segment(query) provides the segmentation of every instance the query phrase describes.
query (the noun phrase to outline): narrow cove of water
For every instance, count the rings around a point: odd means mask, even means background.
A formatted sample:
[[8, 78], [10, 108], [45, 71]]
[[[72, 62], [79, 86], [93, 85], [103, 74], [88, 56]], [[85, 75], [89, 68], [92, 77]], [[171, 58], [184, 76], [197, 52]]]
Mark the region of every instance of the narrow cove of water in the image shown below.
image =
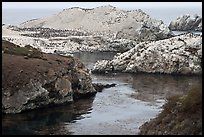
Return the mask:
[[94, 80], [96, 82], [107, 83], [116, 83], [116, 86], [108, 89], [103, 90], [103, 92], [97, 94], [93, 102], [93, 108], [89, 114], [84, 114], [84, 119], [78, 120], [74, 123], [71, 123], [66, 126], [75, 135], [85, 134], [88, 135], [95, 135], [99, 134], [104, 135], [131, 135], [138, 134], [139, 128], [143, 123], [151, 118], [156, 116], [161, 109], [161, 105], [164, 103], [158, 103], [151, 106], [151, 103], [145, 102], [132, 98], [131, 94], [135, 92], [131, 85], [123, 81], [118, 80], [107, 76], [106, 80], [100, 79], [96, 79], [97, 75]]
[[[10, 115], [2, 115], [2, 134], [33, 134], [48, 135], [52, 134], [61, 135], [92, 135], [96, 134], [103, 135], [122, 135], [129, 134], [133, 135], [138, 134], [140, 126], [144, 123], [157, 115], [162, 110], [161, 106], [166, 102], [166, 98], [173, 95], [184, 94], [194, 85], [202, 85], [202, 76], [184, 76], [170, 75], [148, 74], [135, 74], [117, 73], [113, 74], [92, 74], [93, 83], [104, 83], [108, 84], [115, 83], [116, 87], [109, 88], [97, 93], [94, 98], [84, 99], [66, 105], [58, 106], [51, 108], [40, 109], [20, 114]], [[92, 69], [95, 62], [101, 59], [111, 59], [115, 53], [87, 53], [83, 53], [75, 54], [74, 56], [80, 59], [88, 68]]]

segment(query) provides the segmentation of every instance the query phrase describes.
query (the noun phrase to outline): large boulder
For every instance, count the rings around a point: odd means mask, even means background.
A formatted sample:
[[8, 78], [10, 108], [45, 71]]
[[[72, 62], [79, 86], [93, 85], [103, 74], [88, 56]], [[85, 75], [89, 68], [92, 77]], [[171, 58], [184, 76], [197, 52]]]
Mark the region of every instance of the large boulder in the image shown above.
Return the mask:
[[202, 31], [202, 17], [201, 17], [196, 14], [192, 15], [186, 14], [188, 15], [183, 15], [179, 17], [178, 17], [174, 20], [170, 22], [169, 28], [174, 31]]
[[123, 53], [119, 53], [114, 56], [113, 60], [103, 60], [96, 62], [93, 72], [118, 72], [116, 71], [125, 72], [131, 72], [135, 73], [139, 72], [156, 73], [165, 73], [169, 74], [173, 73], [182, 74], [197, 74], [202, 73], [202, 36], [192, 34], [192, 33], [185, 34], [168, 39], [150, 42], [143, 42], [137, 45], [129, 51]]
[[[46, 54], [42, 53], [37, 56], [32, 56], [31, 52], [35, 50], [29, 46], [23, 47], [17, 46], [3, 40], [2, 45], [2, 82], [2, 113], [19, 113], [23, 111], [28, 110], [45, 107], [47, 106], [64, 103], [71, 102], [76, 99], [82, 97], [86, 95], [94, 95], [96, 92], [92, 84], [92, 80], [90, 76], [89, 70], [85, 68], [85, 67], [79, 60], [69, 56], [66, 57], [53, 54]], [[10, 47], [14, 46], [14, 48]]]

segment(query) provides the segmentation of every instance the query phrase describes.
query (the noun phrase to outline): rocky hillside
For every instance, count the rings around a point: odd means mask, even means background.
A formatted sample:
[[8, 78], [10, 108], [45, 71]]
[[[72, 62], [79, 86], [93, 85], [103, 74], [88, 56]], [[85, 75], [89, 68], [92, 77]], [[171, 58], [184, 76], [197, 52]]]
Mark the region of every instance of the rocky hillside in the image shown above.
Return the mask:
[[40, 19], [31, 20], [23, 23], [19, 26], [22, 28], [47, 28], [58, 29], [62, 30], [69, 29], [84, 31], [92, 33], [95, 35], [97, 35], [119, 39], [121, 38], [130, 39], [137, 41], [141, 41], [154, 40], [163, 39], [169, 37], [172, 33], [168, 28], [161, 20], [157, 20], [152, 18], [141, 10], [137, 10], [129, 11], [117, 9], [117, 8], [110, 5], [106, 5], [108, 6], [103, 6], [92, 9], [85, 9], [77, 7], [66, 9], [59, 13], [55, 15]]
[[33, 47], [41, 49], [43, 52], [48, 53], [60, 53], [64, 54], [85, 51], [91, 52], [98, 51], [114, 51], [123, 52], [133, 48], [136, 43], [136, 41], [125, 39], [116, 39], [106, 38], [102, 36], [95, 36], [87, 32], [82, 31], [70, 30], [59, 30], [47, 28], [21, 28], [14, 26], [6, 26], [6, 25], [2, 27], [2, 35], [3, 33], [2, 39], [16, 44], [22, 46], [22, 47], [29, 44]]
[[183, 15], [170, 22], [169, 28], [172, 30], [179, 31], [202, 31], [202, 17], [198, 16], [197, 14], [193, 15], [192, 15], [186, 14], [188, 15]]
[[152, 119], [148, 122], [147, 122], [140, 127], [140, 135], [202, 135], [202, 90], [201, 86], [197, 86], [199, 87], [194, 87], [189, 91], [187, 95], [181, 96], [174, 96], [168, 99], [168, 102], [163, 106], [163, 110], [156, 118]]
[[160, 73], [165, 73], [169, 74], [173, 73], [182, 74], [197, 74], [202, 73], [202, 36], [195, 35], [191, 33], [185, 34], [168, 39], [150, 42], [143, 42], [137, 45], [130, 50], [121, 54], [119, 53], [115, 56], [114, 56], [113, 60], [103, 60], [96, 62], [93, 72], [118, 72], [116, 71], [125, 72], [132, 72], [136, 73], [137, 72]]
[[24, 47], [20, 47], [11, 43], [6, 41], [2, 41], [2, 113], [19, 113], [23, 111], [28, 110], [34, 109], [56, 104], [60, 104], [68, 102], [71, 102], [76, 99], [83, 96], [94, 95], [96, 92], [92, 84], [92, 80], [90, 76], [89, 72], [82, 63], [78, 60], [70, 56], [65, 57], [53, 54], [44, 54], [39, 50], [32, 47], [28, 45]]
[[151, 41], [165, 39], [173, 36], [173, 34], [165, 24], [161, 21], [152, 18], [141, 10], [137, 10], [129, 11], [121, 10], [109, 5], [110, 6], [104, 6], [92, 9], [84, 9], [76, 7], [64, 10], [58, 14], [45, 18], [28, 21], [23, 23], [19, 26], [15, 26], [5, 25], [2, 26], [2, 39], [13, 43], [21, 46], [30, 45], [36, 48], [40, 48], [43, 52], [48, 53], [57, 53], [68, 54], [76, 52], [86, 51], [90, 52], [101, 51], [114, 51], [123, 52], [128, 50], [132, 48], [137, 44], [144, 41]]

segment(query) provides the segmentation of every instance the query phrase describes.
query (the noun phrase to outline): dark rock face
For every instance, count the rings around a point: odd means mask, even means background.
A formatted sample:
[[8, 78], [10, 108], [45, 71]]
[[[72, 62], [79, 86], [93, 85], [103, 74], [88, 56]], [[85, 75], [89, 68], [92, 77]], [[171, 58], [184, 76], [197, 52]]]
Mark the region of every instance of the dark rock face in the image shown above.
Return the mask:
[[202, 31], [202, 17], [201, 17], [196, 14], [194, 15], [184, 15], [177, 18], [176, 20], [172, 21], [171, 22], [169, 26], [169, 27], [171, 30], [186, 31]]
[[103, 92], [101, 91], [105, 88], [109, 88], [114, 87], [117, 85], [113, 83], [114, 84], [105, 84], [97, 83], [93, 83], [93, 85], [97, 92]]
[[78, 60], [72, 57], [66, 57], [50, 54], [43, 54], [42, 58], [30, 58], [26, 59], [22, 56], [4, 53], [3, 52], [2, 59], [2, 113], [19, 113], [26, 110], [34, 109], [51, 105], [56, 104], [60, 104], [73, 101], [73, 96], [77, 96], [78, 98], [82, 95], [88, 94], [93, 96], [96, 92], [92, 85], [92, 80], [90, 76], [89, 72], [82, 63]]

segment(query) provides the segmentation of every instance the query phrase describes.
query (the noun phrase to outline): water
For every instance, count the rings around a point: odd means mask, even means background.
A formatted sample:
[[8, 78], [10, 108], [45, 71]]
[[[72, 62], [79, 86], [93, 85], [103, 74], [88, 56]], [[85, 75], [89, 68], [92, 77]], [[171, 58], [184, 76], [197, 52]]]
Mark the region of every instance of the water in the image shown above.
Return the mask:
[[112, 59], [117, 52], [97, 52], [91, 53], [87, 52], [84, 52], [80, 53], [75, 53], [74, 56], [75, 57], [79, 59], [83, 62], [85, 66], [91, 70], [94, 68], [94, 64], [99, 60]]
[[[23, 114], [9, 115], [2, 115], [2, 134], [21, 134], [54, 135], [92, 135], [96, 134], [103, 135], [125, 135], [129, 134], [133, 135], [138, 134], [140, 125], [154, 117], [162, 110], [161, 106], [166, 102], [166, 98], [173, 95], [182, 94], [186, 93], [193, 85], [202, 85], [202, 80], [201, 76], [183, 76], [169, 75], [147, 74], [135, 74], [115, 73], [113, 74], [107, 74], [99, 75], [93, 74], [92, 77], [94, 83], [98, 82], [105, 83], [114, 83], [118, 84], [114, 87], [106, 89], [98, 93], [93, 97], [89, 99], [82, 99], [73, 103], [61, 106], [57, 106], [52, 108], [40, 109], [22, 113]], [[73, 55], [85, 62], [86, 66], [91, 69], [94, 63], [99, 59], [111, 59], [115, 53], [99, 52], [101, 53], [88, 53], [86, 52]]]
[[194, 31], [172, 31], [175, 35], [179, 35], [184, 33], [189, 32], [193, 33], [197, 35], [201, 35], [202, 37], [202, 32]]

